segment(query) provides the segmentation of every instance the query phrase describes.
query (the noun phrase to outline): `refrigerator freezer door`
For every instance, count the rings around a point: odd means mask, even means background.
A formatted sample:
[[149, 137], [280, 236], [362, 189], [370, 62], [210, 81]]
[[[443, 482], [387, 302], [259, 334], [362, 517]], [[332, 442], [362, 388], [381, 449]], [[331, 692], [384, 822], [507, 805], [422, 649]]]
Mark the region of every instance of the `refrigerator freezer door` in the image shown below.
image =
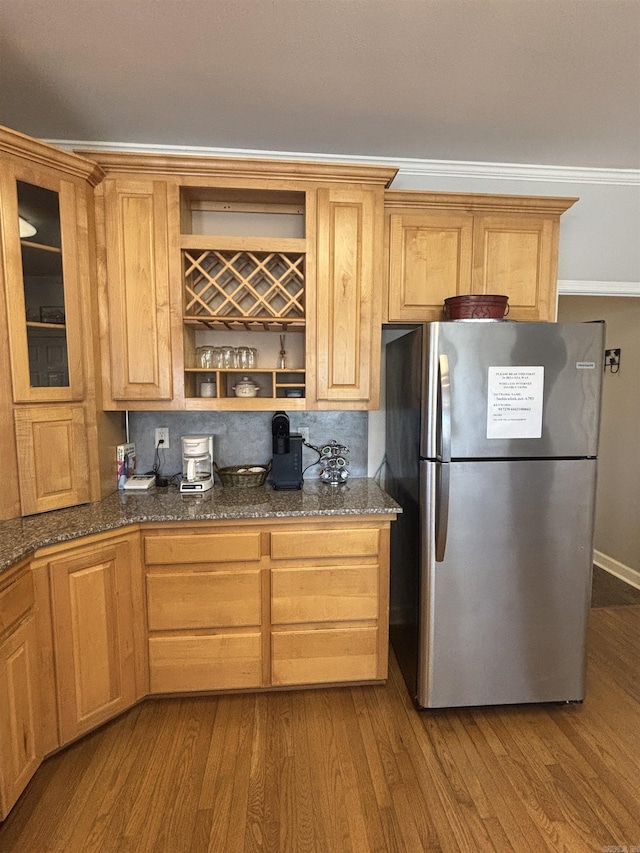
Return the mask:
[[437, 470], [441, 463], [421, 462], [422, 524], [417, 702], [425, 708], [583, 700], [585, 688], [585, 649], [587, 618], [590, 603], [596, 460], [590, 460], [450, 462], [449, 528], [443, 561], [435, 561], [435, 523], [438, 513]]
[[447, 417], [450, 423], [450, 456], [454, 459], [592, 457], [597, 455], [604, 334], [604, 323], [522, 323], [502, 321], [460, 321], [426, 324], [425, 367], [423, 391], [423, 430], [421, 438], [421, 457], [431, 459], [445, 459]]

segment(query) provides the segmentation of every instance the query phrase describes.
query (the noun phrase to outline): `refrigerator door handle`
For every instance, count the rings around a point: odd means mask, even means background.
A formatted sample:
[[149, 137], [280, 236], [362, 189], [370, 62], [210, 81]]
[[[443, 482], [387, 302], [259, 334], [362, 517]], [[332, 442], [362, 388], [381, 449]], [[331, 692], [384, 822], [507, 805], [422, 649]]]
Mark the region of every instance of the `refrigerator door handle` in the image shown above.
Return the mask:
[[438, 368], [438, 401], [439, 417], [440, 459], [444, 462], [451, 462], [451, 403], [450, 380], [449, 362], [447, 354], [440, 354]]
[[436, 487], [435, 504], [436, 508], [435, 527], [435, 558], [436, 562], [440, 562], [444, 561], [447, 539], [449, 512], [450, 476], [450, 464], [437, 464], [436, 469]]

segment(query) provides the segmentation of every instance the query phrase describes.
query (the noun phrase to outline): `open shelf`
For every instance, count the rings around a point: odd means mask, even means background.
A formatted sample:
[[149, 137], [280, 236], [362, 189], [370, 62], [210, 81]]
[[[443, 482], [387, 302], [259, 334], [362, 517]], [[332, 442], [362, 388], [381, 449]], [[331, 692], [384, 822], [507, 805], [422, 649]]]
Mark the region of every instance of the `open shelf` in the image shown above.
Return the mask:
[[[260, 364], [279, 364], [280, 336], [293, 334], [286, 342], [287, 364], [303, 365], [306, 322], [306, 196], [304, 192], [240, 188], [188, 187], [181, 190], [181, 245], [183, 280], [183, 321], [186, 365], [197, 365], [197, 346], [249, 346], [239, 333], [252, 332], [251, 347], [258, 347]], [[305, 367], [286, 369], [260, 366], [253, 369], [184, 367], [184, 388], [189, 407], [221, 409], [267, 409], [285, 399], [294, 407], [305, 408]], [[249, 376], [261, 389], [256, 397], [236, 397], [233, 387], [244, 376]], [[200, 388], [204, 378], [215, 382], [215, 396], [201, 396]]]
[[[232, 405], [240, 403], [251, 409], [251, 404], [267, 402], [271, 404], [276, 400], [287, 399], [287, 404], [292, 403], [299, 405], [305, 401], [305, 371], [298, 369], [285, 370], [268, 368], [236, 369], [185, 368], [185, 397], [196, 399], [204, 403], [226, 401]], [[261, 388], [256, 397], [239, 397], [234, 395], [233, 386], [246, 375]], [[200, 396], [199, 390], [202, 380], [215, 382], [215, 395], [207, 397]]]

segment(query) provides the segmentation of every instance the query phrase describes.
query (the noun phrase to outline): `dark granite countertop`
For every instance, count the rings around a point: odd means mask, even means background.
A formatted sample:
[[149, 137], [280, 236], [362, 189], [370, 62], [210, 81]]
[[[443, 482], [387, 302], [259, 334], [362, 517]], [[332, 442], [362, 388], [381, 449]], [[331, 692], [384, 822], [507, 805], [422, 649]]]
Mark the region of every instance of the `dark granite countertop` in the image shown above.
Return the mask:
[[390, 515], [401, 511], [399, 505], [377, 485], [373, 479], [353, 478], [335, 487], [317, 480], [306, 481], [301, 491], [275, 491], [269, 486], [248, 489], [215, 487], [212, 491], [203, 495], [181, 495], [175, 486], [141, 493], [119, 491], [99, 502], [12, 520], [0, 522], [0, 573], [39, 548], [137, 523], [259, 519], [362, 515]]

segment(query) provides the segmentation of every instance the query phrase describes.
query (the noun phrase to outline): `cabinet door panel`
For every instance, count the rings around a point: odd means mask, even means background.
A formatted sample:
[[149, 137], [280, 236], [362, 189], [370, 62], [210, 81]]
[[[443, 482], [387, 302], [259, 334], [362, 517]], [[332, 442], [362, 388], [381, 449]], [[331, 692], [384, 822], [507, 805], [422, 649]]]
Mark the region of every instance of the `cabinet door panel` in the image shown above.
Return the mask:
[[343, 627], [345, 628], [274, 631], [272, 638], [272, 685], [326, 683], [345, 681], [373, 680], [379, 677], [378, 672], [378, 630], [373, 627]]
[[380, 320], [382, 196], [374, 191], [323, 189], [318, 191], [317, 314], [317, 401], [370, 403], [377, 407]]
[[39, 765], [42, 758], [38, 731], [37, 712], [39, 705], [38, 692], [37, 655], [35, 625], [33, 618], [29, 616], [0, 646], [0, 819], [4, 818], [23, 790]]
[[549, 218], [518, 216], [486, 216], [476, 217], [474, 229], [473, 293], [505, 294], [509, 296], [509, 316], [514, 319], [527, 320], [551, 320], [555, 318], [556, 266], [553, 260], [556, 254], [553, 223]]
[[148, 630], [167, 630], [193, 628], [256, 626], [261, 625], [261, 594], [260, 571], [246, 572], [191, 573], [147, 575]]
[[273, 559], [338, 558], [377, 556], [379, 547], [379, 530], [375, 528], [355, 529], [273, 531], [271, 535], [271, 555]]
[[259, 687], [262, 683], [261, 636], [258, 631], [240, 634], [224, 634], [197, 636], [151, 637], [149, 643], [150, 693], [156, 693], [233, 689]]
[[468, 292], [471, 275], [473, 216], [435, 214], [394, 214], [390, 219], [389, 321], [421, 321], [441, 319], [444, 299]]
[[163, 181], [148, 182], [117, 180], [107, 180], [105, 187], [105, 214], [111, 381], [112, 397], [117, 400], [168, 400], [172, 398], [167, 215], [167, 185]]
[[286, 624], [367, 619], [377, 619], [379, 606], [378, 585], [378, 565], [370, 566], [358, 566], [291, 569], [273, 568], [272, 573], [272, 600], [271, 619], [273, 624]]
[[17, 623], [34, 605], [34, 592], [32, 574], [28, 572], [8, 585], [0, 594], [0, 635], [4, 634], [12, 625]]
[[135, 680], [130, 545], [126, 541], [95, 548], [73, 557], [57, 560], [50, 564], [54, 622], [54, 634], [61, 742], [66, 742], [129, 707], [135, 699]]
[[41, 405], [16, 408], [14, 412], [19, 473], [22, 514], [27, 515], [79, 504], [89, 500], [87, 436], [85, 425], [85, 415], [82, 405]]
[[193, 563], [219, 563], [249, 561], [256, 561], [260, 559], [260, 532], [249, 533], [215, 533], [207, 534], [195, 533], [164, 536], [146, 535], [145, 540], [145, 560], [147, 564], [156, 564], [173, 565]]
[[[53, 170], [13, 166], [4, 172], [0, 185], [4, 217], [3, 229], [6, 276], [7, 321], [10, 342], [13, 397], [16, 402], [45, 402], [79, 400], [84, 396], [82, 311], [81, 304], [81, 270], [87, 263], [87, 212], [80, 188], [72, 181], [63, 179]], [[18, 218], [23, 213], [37, 220], [38, 228], [31, 237], [20, 239]], [[38, 194], [47, 196], [47, 202], [39, 201]], [[18, 188], [22, 188], [24, 197], [19, 201]]]

